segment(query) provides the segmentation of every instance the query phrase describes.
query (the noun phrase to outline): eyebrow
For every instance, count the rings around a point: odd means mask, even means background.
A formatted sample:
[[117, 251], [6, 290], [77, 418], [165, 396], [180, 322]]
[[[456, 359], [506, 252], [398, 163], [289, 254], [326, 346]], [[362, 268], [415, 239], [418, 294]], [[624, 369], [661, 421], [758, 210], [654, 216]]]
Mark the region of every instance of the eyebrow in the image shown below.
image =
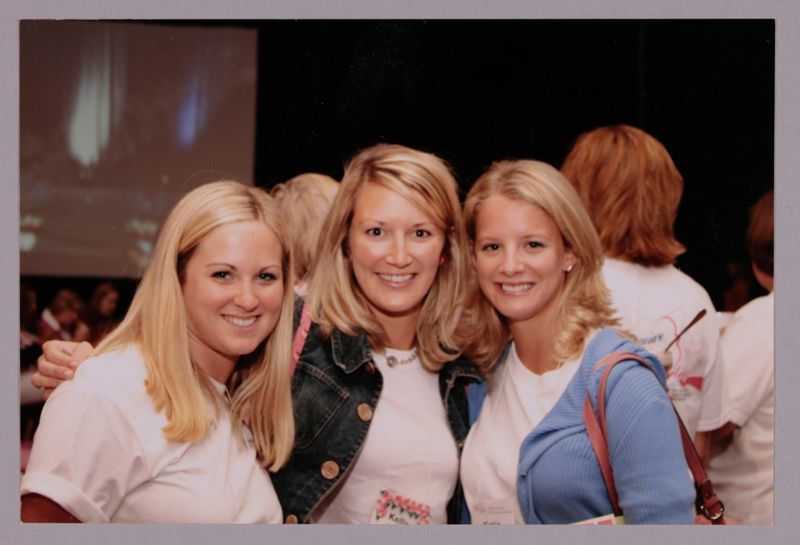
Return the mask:
[[[211, 268], [226, 267], [236, 271], [238, 268], [231, 264], [223, 262], [213, 262], [205, 265], [206, 268]], [[262, 267], [259, 270], [263, 270], [275, 268], [281, 269], [281, 264], [270, 264]]]
[[[382, 227], [388, 225], [385, 221], [383, 221], [371, 218], [366, 218], [356, 222], [359, 225], [366, 224], [364, 223], [374, 224]], [[426, 221], [424, 222], [419, 222], [412, 225], [409, 227], [412, 229], [423, 227], [436, 227], [435, 223], [431, 221]]]

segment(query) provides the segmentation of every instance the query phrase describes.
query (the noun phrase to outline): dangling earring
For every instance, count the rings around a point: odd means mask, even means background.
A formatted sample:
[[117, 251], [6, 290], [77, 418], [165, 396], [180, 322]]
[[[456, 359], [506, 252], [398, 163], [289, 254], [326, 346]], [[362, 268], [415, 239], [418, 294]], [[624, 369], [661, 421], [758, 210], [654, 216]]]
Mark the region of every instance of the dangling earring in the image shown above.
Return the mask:
[[444, 255], [441, 255], [439, 261], [439, 266], [443, 266], [445, 263], [445, 259]]

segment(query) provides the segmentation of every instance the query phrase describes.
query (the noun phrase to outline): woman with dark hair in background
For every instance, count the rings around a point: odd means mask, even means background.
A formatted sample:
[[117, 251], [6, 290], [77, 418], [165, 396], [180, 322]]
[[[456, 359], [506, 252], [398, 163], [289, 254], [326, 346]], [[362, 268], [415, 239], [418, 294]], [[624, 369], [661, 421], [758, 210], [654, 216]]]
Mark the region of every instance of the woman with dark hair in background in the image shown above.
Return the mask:
[[774, 468], [774, 208], [774, 193], [770, 191], [759, 199], [751, 210], [750, 223], [745, 236], [745, 243], [756, 279], [769, 294], [752, 300], [737, 311], [727, 324], [720, 343], [726, 374], [726, 385], [724, 403], [726, 423], [712, 433], [708, 465], [708, 472], [730, 516], [742, 524], [771, 524], [773, 520]]
[[114, 319], [114, 315], [119, 301], [119, 290], [110, 282], [102, 282], [95, 289], [89, 302], [77, 324], [73, 341], [79, 342], [86, 341], [93, 345], [97, 345], [113, 328], [116, 324]]

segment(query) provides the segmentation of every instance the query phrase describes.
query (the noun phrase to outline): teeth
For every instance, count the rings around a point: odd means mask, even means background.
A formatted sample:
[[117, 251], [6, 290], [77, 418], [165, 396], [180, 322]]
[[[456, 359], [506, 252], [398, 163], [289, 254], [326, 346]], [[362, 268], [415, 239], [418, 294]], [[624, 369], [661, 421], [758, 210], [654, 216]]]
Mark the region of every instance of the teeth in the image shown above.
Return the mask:
[[528, 283], [526, 284], [516, 284], [518, 285], [500, 284], [503, 291], [514, 293], [526, 291], [532, 288], [533, 284]]
[[246, 327], [253, 324], [256, 320], [256, 317], [243, 318], [239, 318], [231, 316], [225, 316], [225, 320], [234, 325], [241, 327]]
[[399, 275], [395, 275], [379, 274], [380, 278], [388, 282], [395, 283], [401, 283], [409, 281], [413, 276], [412, 274]]

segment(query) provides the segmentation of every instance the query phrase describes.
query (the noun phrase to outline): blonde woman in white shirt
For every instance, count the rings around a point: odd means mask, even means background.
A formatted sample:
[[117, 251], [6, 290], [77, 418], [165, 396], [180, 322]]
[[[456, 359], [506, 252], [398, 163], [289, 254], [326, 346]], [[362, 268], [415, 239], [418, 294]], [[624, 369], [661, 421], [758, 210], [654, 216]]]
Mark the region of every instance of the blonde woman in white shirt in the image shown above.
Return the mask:
[[21, 489], [23, 522], [280, 522], [283, 514], [265, 468], [276, 469], [285, 463], [291, 450], [294, 432], [290, 390], [290, 351], [293, 297], [289, 239], [274, 201], [264, 191], [233, 182], [214, 182], [191, 191], [176, 205], [164, 224], [153, 255], [124, 321], [76, 372], [74, 378], [56, 391], [46, 404]]

